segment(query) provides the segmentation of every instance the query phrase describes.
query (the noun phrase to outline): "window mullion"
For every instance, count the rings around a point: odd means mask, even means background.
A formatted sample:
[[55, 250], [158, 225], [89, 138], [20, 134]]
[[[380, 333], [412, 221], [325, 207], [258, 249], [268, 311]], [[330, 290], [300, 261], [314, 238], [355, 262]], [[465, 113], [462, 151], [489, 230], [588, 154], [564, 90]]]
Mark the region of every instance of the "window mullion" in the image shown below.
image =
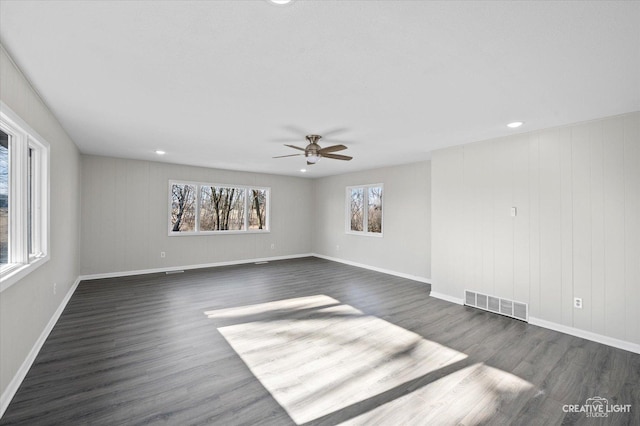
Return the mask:
[[249, 197], [249, 192], [247, 188], [243, 188], [244, 194], [244, 205], [245, 203], [244, 210], [244, 231], [248, 233], [249, 227], [250, 208]]
[[25, 134], [16, 132], [11, 139], [10, 160], [9, 219], [9, 248], [10, 252], [9, 257], [11, 263], [28, 263], [27, 224], [27, 181], [26, 177], [27, 167], [27, 155], [28, 149], [27, 138]]
[[42, 155], [34, 148], [32, 152], [33, 157], [32, 168], [32, 208], [33, 212], [32, 225], [32, 233], [33, 251], [36, 256], [40, 256], [44, 251], [42, 236], [42, 233], [45, 225], [41, 222], [44, 220], [44, 215], [42, 215], [42, 195], [44, 190], [42, 177], [43, 175], [43, 162]]
[[202, 185], [195, 185], [196, 194], [195, 195], [195, 209], [194, 228], [194, 232], [200, 232], [200, 215], [201, 201], [202, 189]]
[[369, 187], [365, 186], [363, 188], [363, 230], [364, 234], [369, 232], [368, 221], [369, 206], [368, 193]]

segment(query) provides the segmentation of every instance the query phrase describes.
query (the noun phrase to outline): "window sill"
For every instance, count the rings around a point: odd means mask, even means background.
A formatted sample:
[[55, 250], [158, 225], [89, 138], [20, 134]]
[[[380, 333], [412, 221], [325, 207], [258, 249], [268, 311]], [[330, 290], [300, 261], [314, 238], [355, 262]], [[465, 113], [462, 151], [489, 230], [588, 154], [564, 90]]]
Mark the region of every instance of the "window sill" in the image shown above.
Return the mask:
[[168, 235], [171, 237], [198, 236], [224, 235], [260, 234], [270, 233], [270, 230], [262, 230], [236, 231], [230, 230], [232, 231], [210, 231], [188, 232], [170, 232]]
[[383, 238], [383, 233], [366, 232], [350, 231], [345, 231], [346, 234], [353, 235], [369, 237]]
[[4, 291], [13, 285], [38, 268], [49, 260], [49, 255], [42, 257], [38, 258], [35, 260], [28, 264], [10, 267], [7, 268], [8, 272], [2, 271], [2, 276], [0, 279], [0, 293]]

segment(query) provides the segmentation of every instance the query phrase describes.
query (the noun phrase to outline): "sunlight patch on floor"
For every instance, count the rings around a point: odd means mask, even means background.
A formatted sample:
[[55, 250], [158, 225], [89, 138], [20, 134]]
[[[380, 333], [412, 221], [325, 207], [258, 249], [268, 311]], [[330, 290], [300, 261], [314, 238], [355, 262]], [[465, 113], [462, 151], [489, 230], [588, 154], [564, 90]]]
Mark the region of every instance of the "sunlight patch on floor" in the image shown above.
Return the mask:
[[307, 297], [293, 298], [284, 300], [244, 306], [240, 307], [228, 308], [216, 310], [205, 311], [204, 313], [209, 319], [232, 318], [241, 318], [245, 316], [269, 313], [276, 311], [289, 311], [307, 309], [337, 304], [341, 302], [326, 295], [316, 295]]
[[490, 422], [500, 404], [516, 398], [521, 392], [525, 392], [534, 388], [532, 384], [510, 373], [479, 363], [477, 363], [451, 373], [410, 393], [386, 403], [345, 422], [340, 425], [385, 424], [482, 424]]
[[[239, 318], [243, 315], [273, 311], [279, 314], [276, 320], [253, 321], [217, 328], [254, 374], [297, 424], [306, 423], [363, 401], [466, 358], [465, 354], [427, 340], [419, 335], [376, 317], [366, 315], [348, 304], [325, 306], [340, 302], [326, 296], [320, 295], [307, 298], [292, 299], [219, 311], [208, 311], [209, 318]], [[308, 310], [302, 317], [296, 311], [317, 305], [321, 307]], [[280, 316], [291, 309], [291, 319]]]

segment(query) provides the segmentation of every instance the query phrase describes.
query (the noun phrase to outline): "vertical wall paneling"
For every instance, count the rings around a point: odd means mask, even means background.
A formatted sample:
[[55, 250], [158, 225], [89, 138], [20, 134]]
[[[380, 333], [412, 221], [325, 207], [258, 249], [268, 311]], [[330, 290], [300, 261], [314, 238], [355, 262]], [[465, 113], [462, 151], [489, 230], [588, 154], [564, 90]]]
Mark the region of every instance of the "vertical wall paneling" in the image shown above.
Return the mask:
[[81, 195], [80, 191], [81, 159], [77, 147], [6, 52], [0, 45], [0, 97], [3, 103], [50, 144], [50, 162], [49, 166], [50, 188], [49, 206], [50, 214], [50, 259], [2, 292], [0, 299], [0, 394], [1, 412], [22, 376], [27, 373], [31, 358], [42, 343], [51, 323], [65, 303], [65, 298], [72, 288], [79, 273], [80, 243], [81, 231], [80, 224]]
[[[158, 214], [148, 215], [146, 232], [147, 232], [149, 243], [146, 257], [147, 261], [144, 265], [144, 269], [152, 268], [152, 265], [157, 265], [161, 268], [168, 267], [176, 255], [174, 247], [170, 244], [172, 240], [167, 239], [166, 234], [168, 230], [168, 212], [166, 207], [168, 204], [168, 182], [165, 182], [165, 189], [163, 190], [146, 191], [147, 195], [147, 205], [149, 209], [156, 210], [165, 214]], [[162, 163], [148, 163], [148, 174], [145, 183], [148, 187], [154, 182], [163, 182], [167, 180]], [[164, 259], [159, 256], [163, 250], [166, 256]]]
[[[379, 168], [314, 179], [313, 183], [314, 205], [311, 213], [316, 219], [312, 228], [314, 253], [339, 260], [360, 264], [408, 275], [427, 281], [431, 279], [431, 247], [432, 237], [431, 179], [432, 173], [430, 160], [405, 165]], [[345, 232], [346, 210], [346, 187], [349, 186], [382, 183], [384, 187], [384, 200], [383, 204], [384, 226], [382, 237], [356, 235]], [[444, 211], [443, 207], [443, 214], [450, 214], [451, 210]]]
[[[447, 232], [452, 228], [449, 224], [450, 212], [456, 208], [455, 199], [451, 194], [455, 187], [449, 183], [455, 180], [455, 173], [462, 173], [461, 168], [455, 169], [455, 158], [462, 158], [462, 148], [453, 148], [448, 150], [439, 151], [435, 153], [432, 162], [432, 239], [433, 248], [432, 253], [432, 276], [438, 278], [441, 288], [445, 289], [454, 297], [461, 297], [460, 292], [461, 283], [456, 283], [451, 279], [452, 271], [454, 266], [451, 254], [453, 242]], [[434, 291], [440, 291], [438, 287], [434, 287]], [[439, 226], [435, 224], [442, 224], [445, 226]]]
[[[640, 345], [640, 311], [637, 307], [640, 289], [640, 111], [619, 116], [444, 149], [433, 153], [433, 232], [440, 237], [433, 239], [433, 287], [435, 292], [460, 299], [464, 288], [529, 302], [531, 317]], [[573, 297], [582, 298], [583, 309], [574, 308]], [[451, 212], [461, 208], [470, 213], [461, 217]], [[517, 207], [517, 216], [513, 219], [509, 214], [509, 207]], [[460, 190], [459, 175], [465, 176]]]
[[512, 188], [513, 166], [515, 152], [512, 138], [496, 140], [493, 147], [493, 154], [495, 158], [494, 167], [494, 180], [492, 186], [494, 188], [493, 207], [492, 213], [494, 226], [494, 285], [495, 289], [492, 294], [509, 299], [513, 299], [513, 286], [514, 274], [513, 270], [514, 254], [514, 223], [517, 218], [511, 217], [511, 208], [513, 204], [513, 192]]
[[541, 317], [541, 299], [540, 258], [541, 254], [540, 245], [540, 236], [541, 232], [540, 221], [540, 171], [539, 148], [539, 136], [537, 133], [529, 134], [528, 159], [528, 181], [529, 185], [528, 189], [530, 210], [529, 211], [530, 217], [529, 240], [530, 244], [529, 253], [529, 263], [530, 278], [529, 297], [528, 301], [529, 305], [529, 315]]
[[591, 299], [587, 301], [591, 315], [592, 331], [601, 334], [606, 334], [605, 308], [606, 300], [605, 271], [605, 227], [604, 204], [604, 180], [603, 137], [603, 123], [597, 122], [589, 134], [591, 155], [590, 164], [590, 181], [589, 186], [591, 190], [591, 221], [590, 225], [591, 241]]
[[[131, 238], [131, 234], [127, 235], [128, 227], [126, 223], [128, 219], [130, 209], [136, 204], [137, 195], [128, 184], [127, 173], [127, 160], [114, 162], [114, 167], [112, 177], [114, 181], [114, 190], [111, 196], [111, 205], [114, 206], [108, 214], [112, 215], [115, 223], [110, 230], [115, 240], [114, 248], [115, 262], [116, 265], [125, 265], [130, 263], [127, 259], [128, 249], [126, 245], [127, 238]], [[135, 257], [140, 256], [136, 252]]]
[[[119, 273], [169, 267], [179, 267], [311, 253], [311, 231], [307, 220], [311, 216], [312, 182], [308, 179], [195, 167], [173, 164], [83, 155], [83, 197], [81, 271], [82, 275], [109, 273]], [[270, 210], [273, 222], [270, 232], [258, 234], [243, 234], [168, 236], [168, 189], [169, 180], [249, 185], [259, 181], [261, 185], [271, 187], [272, 194]], [[161, 250], [167, 254], [163, 259], [160, 255]]]
[[573, 296], [583, 298], [583, 309], [574, 309], [573, 326], [587, 330], [591, 330], [592, 307], [593, 307], [591, 291], [592, 286], [591, 279], [591, 242], [592, 238], [591, 231], [591, 156], [590, 135], [598, 126], [592, 122], [571, 128], [572, 174], [573, 189], [572, 206], [573, 217], [572, 221], [573, 227]]
[[572, 200], [573, 196], [572, 179], [572, 161], [571, 128], [559, 128], [560, 160], [561, 179], [560, 183], [561, 195], [560, 193], [561, 212], [561, 268], [562, 274], [561, 278], [562, 284], [561, 301], [562, 325], [573, 326], [573, 260], [572, 256], [573, 250], [573, 207]]
[[[640, 121], [624, 117], [624, 156], [625, 192], [625, 299], [635, 301], [640, 301]], [[625, 320], [626, 330], [625, 340], [640, 341], [640, 310], [635, 306], [627, 305], [625, 312], [626, 316]]]
[[561, 324], [562, 267], [561, 261], [562, 257], [561, 248], [562, 244], [561, 235], [561, 214], [562, 210], [561, 199], [560, 155], [559, 132], [555, 130], [551, 130], [540, 133], [539, 144], [540, 177], [539, 181], [540, 199], [540, 310], [541, 317]]
[[494, 250], [495, 241], [493, 209], [494, 189], [493, 184], [495, 179], [494, 174], [495, 170], [494, 165], [496, 161], [491, 144], [481, 144], [482, 154], [480, 160], [484, 166], [482, 176], [479, 176], [479, 181], [481, 186], [480, 195], [482, 199], [481, 211], [477, 212], [481, 215], [480, 226], [481, 226], [482, 274], [481, 281], [482, 285], [481, 290], [489, 294], [495, 294], [495, 248]]
[[[125, 256], [124, 263], [126, 270], [134, 270], [139, 264], [134, 260], [139, 258], [142, 265], [149, 265], [149, 239], [145, 239], [135, 238], [138, 229], [142, 227], [142, 232], [149, 236], [149, 224], [147, 208], [148, 204], [147, 194], [149, 171], [149, 163], [142, 163], [138, 168], [136, 162], [124, 161], [125, 171], [125, 178], [124, 189], [128, 194], [128, 196], [117, 194], [116, 205], [123, 205], [123, 209], [125, 214], [121, 226], [125, 227], [123, 252]], [[124, 205], [124, 200], [126, 200], [126, 205]]]
[[464, 152], [464, 198], [467, 202], [464, 208], [465, 216], [463, 231], [468, 237], [464, 252], [464, 288], [477, 288], [481, 291], [488, 292], [483, 286], [482, 273], [482, 240], [482, 228], [481, 223], [483, 215], [481, 213], [486, 202], [482, 192], [484, 187], [482, 179], [486, 171], [487, 166], [485, 157], [491, 157], [485, 154], [487, 146], [479, 145], [465, 147]]
[[625, 255], [624, 251], [625, 233], [624, 149], [624, 134], [623, 121], [620, 117], [604, 123], [603, 160], [604, 170], [604, 204], [605, 226], [605, 314], [606, 334], [621, 339], [625, 337]]
[[531, 274], [530, 269], [530, 256], [531, 244], [530, 239], [531, 217], [531, 209], [529, 191], [529, 139], [527, 135], [518, 137], [512, 141], [514, 153], [511, 170], [512, 194], [513, 206], [517, 208], [517, 216], [511, 218], [513, 226], [513, 278], [511, 283], [514, 300], [529, 303], [529, 294]]

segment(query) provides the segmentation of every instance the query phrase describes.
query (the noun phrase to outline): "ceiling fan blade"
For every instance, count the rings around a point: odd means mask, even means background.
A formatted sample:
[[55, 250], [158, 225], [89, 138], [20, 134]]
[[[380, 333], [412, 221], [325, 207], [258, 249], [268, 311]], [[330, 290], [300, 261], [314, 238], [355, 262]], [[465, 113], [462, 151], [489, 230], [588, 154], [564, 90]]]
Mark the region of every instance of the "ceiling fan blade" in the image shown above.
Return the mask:
[[319, 151], [321, 154], [333, 152], [340, 151], [347, 149], [348, 148], [344, 145], [340, 144], [341, 145], [335, 145], [323, 148], [322, 147]]
[[350, 129], [346, 128], [336, 128], [320, 133], [320, 134], [324, 136], [322, 137], [326, 139], [328, 138], [332, 138], [333, 136], [341, 134], [346, 132]]
[[274, 158], [282, 158], [286, 157], [301, 156], [305, 154], [290, 154], [292, 155], [287, 155], [279, 156], [271, 157]]
[[285, 146], [299, 150], [304, 151], [306, 150], [303, 148], [302, 148], [292, 145], [285, 144]]
[[291, 143], [298, 142], [302, 142], [300, 141], [304, 138], [293, 138], [290, 137], [286, 138], [277, 138], [269, 139], [269, 142]]
[[321, 154], [322, 157], [333, 159], [342, 160], [348, 161], [352, 159], [353, 157], [343, 155], [335, 154]]
[[290, 125], [284, 125], [286, 126], [282, 126], [282, 128], [294, 134], [299, 135], [303, 138], [308, 132], [296, 126]]

